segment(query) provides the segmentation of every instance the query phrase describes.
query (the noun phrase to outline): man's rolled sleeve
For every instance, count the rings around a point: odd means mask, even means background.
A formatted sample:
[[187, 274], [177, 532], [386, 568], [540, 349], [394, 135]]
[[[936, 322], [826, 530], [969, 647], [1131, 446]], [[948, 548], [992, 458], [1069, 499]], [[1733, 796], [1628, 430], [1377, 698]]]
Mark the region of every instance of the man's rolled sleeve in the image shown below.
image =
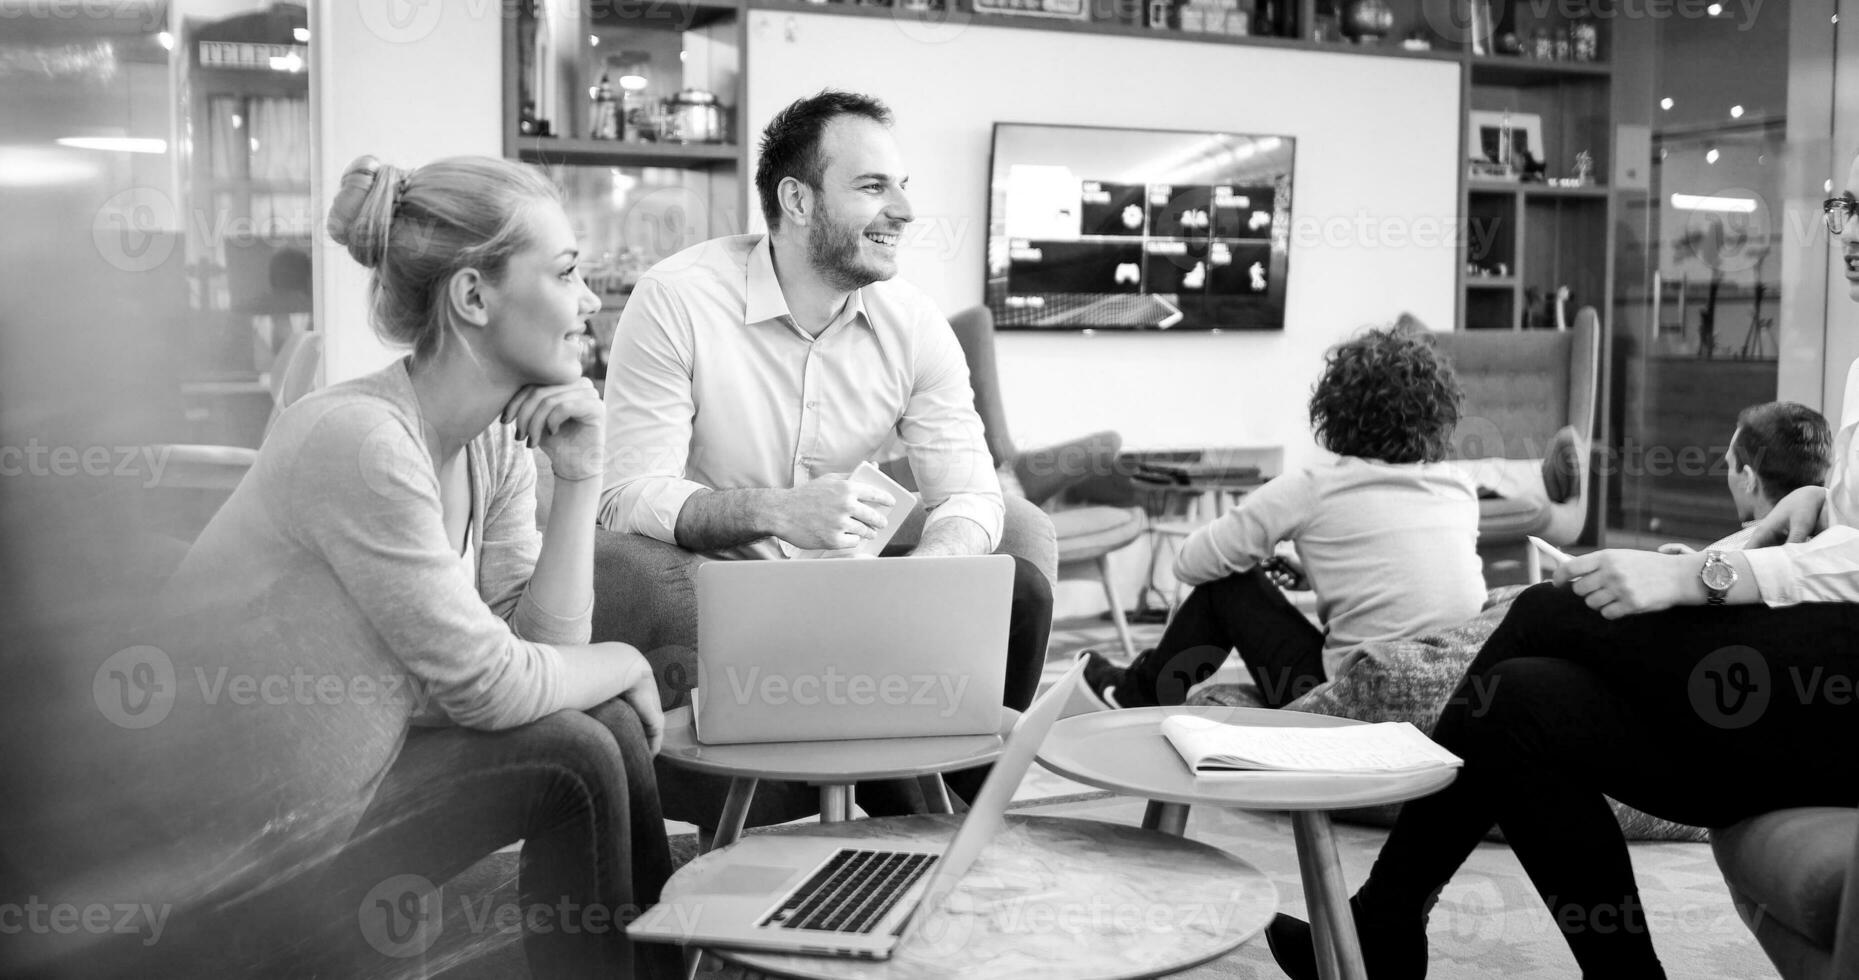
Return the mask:
[[984, 427], [974, 407], [974, 397], [961, 348], [947, 322], [939, 317], [925, 317], [919, 335], [924, 346], [918, 361], [917, 381], [898, 427], [927, 512], [926, 526], [960, 516], [973, 521], [985, 531], [989, 550], [998, 547], [1003, 532], [1004, 510], [1000, 487], [986, 443]]
[[999, 547], [1004, 524], [1004, 504], [997, 492], [992, 498], [979, 494], [964, 494], [947, 499], [926, 517], [925, 529], [941, 521], [957, 518], [965, 518], [974, 522], [986, 532], [990, 552]]
[[1806, 602], [1859, 602], [1859, 529], [1836, 524], [1809, 541], [1741, 552], [1752, 570], [1762, 602], [1771, 607], [1781, 607]]
[[616, 326], [604, 393], [607, 413], [606, 465], [600, 522], [607, 529], [646, 535], [674, 545], [677, 518], [689, 497], [706, 487], [685, 478], [695, 407], [692, 385], [690, 320], [674, 292], [651, 277], [639, 281]]

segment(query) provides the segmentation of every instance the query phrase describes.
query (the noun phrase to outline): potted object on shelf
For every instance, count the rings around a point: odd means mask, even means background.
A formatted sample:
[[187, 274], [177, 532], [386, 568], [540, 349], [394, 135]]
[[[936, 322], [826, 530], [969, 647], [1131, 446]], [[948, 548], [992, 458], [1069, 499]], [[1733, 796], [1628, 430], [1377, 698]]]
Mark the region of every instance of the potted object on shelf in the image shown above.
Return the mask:
[[1343, 33], [1358, 44], [1369, 44], [1378, 43], [1393, 31], [1395, 16], [1387, 0], [1351, 0], [1344, 8], [1342, 20]]
[[719, 143], [725, 140], [724, 110], [715, 94], [701, 89], [689, 88], [680, 91], [666, 102], [665, 128], [660, 138], [670, 142], [693, 143]]
[[612, 140], [620, 138], [620, 129], [618, 115], [618, 106], [607, 74], [603, 73], [592, 94], [592, 105], [588, 133], [589, 139], [604, 140]]

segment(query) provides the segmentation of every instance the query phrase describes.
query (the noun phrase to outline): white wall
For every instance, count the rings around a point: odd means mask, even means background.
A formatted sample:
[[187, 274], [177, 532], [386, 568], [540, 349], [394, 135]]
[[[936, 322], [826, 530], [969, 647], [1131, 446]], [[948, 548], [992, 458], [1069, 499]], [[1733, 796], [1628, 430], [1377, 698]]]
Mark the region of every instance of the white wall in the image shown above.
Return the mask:
[[[1456, 250], [1447, 236], [1457, 220], [1459, 77], [1456, 65], [1441, 62], [962, 25], [933, 29], [876, 18], [757, 11], [750, 12], [747, 129], [756, 134], [784, 104], [829, 85], [868, 92], [885, 100], [897, 115], [896, 133], [912, 168], [911, 196], [920, 227], [907, 236], [901, 272], [951, 312], [981, 302], [991, 127], [996, 120], [1280, 134], [1297, 137], [1286, 328], [1281, 332], [1210, 335], [999, 335], [1003, 394], [1016, 441], [1027, 448], [1097, 429], [1116, 429], [1135, 448], [1282, 444], [1290, 466], [1314, 454], [1304, 408], [1325, 348], [1365, 324], [1384, 322], [1407, 309], [1438, 329], [1453, 328]], [[1430, 235], [1431, 246], [1390, 246], [1389, 237]]]
[[[441, 157], [462, 154], [501, 155], [502, 66], [500, 4], [491, 0], [434, 0], [425, 4], [367, 1], [311, 4], [313, 113], [317, 136], [316, 174], [319, 215], [325, 214], [347, 163], [367, 153], [397, 166], [416, 166]], [[397, 354], [379, 343], [367, 322], [366, 271], [320, 230], [316, 262], [319, 321], [327, 334], [325, 364], [329, 382], [339, 381], [382, 367]]]

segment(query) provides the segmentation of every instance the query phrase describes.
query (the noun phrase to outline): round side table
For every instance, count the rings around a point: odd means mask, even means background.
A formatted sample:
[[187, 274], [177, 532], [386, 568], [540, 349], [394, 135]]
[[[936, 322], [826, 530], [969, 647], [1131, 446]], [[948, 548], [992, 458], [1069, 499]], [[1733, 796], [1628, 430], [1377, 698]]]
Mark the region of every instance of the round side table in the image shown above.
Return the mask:
[[845, 821], [850, 818], [851, 788], [860, 781], [913, 777], [922, 781], [925, 796], [940, 814], [953, 812], [940, 774], [986, 764], [997, 757], [1020, 712], [1003, 707], [999, 733], [989, 735], [705, 745], [696, 741], [690, 708], [685, 706], [666, 713], [664, 742], [660, 755], [667, 762], [691, 770], [729, 777], [731, 781], [713, 841], [706, 850], [728, 846], [739, 838], [758, 782], [763, 779], [803, 781], [820, 787], [822, 823]]
[[1204, 706], [1174, 706], [1103, 711], [1062, 719], [1052, 728], [1037, 758], [1045, 768], [1077, 782], [1149, 800], [1142, 826], [1183, 836], [1191, 805], [1291, 812], [1302, 881], [1311, 915], [1320, 976], [1327, 980], [1366, 980], [1328, 811], [1404, 801], [1437, 792], [1457, 777], [1455, 768], [1388, 774], [1291, 773], [1261, 772], [1216, 779], [1196, 778], [1158, 729], [1163, 718], [1175, 714], [1192, 714], [1231, 724], [1279, 727], [1331, 727], [1362, 724], [1354, 720], [1282, 710]]
[[[706, 948], [724, 960], [773, 976], [830, 980], [1128, 980], [1169, 975], [1221, 957], [1259, 932], [1277, 911], [1277, 892], [1268, 877], [1247, 862], [1209, 845], [1149, 830], [1088, 820], [1011, 816], [945, 902], [885, 960], [876, 961]], [[885, 818], [819, 826], [789, 826], [743, 838], [731, 852], [738, 860], [768, 854], [767, 864], [778, 865], [783, 835], [829, 836], [881, 846], [886, 839], [949, 839], [959, 824], [958, 817], [941, 815]], [[716, 873], [718, 851], [681, 867], [665, 887], [661, 901], [701, 903], [707, 894], [730, 893], [733, 884]]]

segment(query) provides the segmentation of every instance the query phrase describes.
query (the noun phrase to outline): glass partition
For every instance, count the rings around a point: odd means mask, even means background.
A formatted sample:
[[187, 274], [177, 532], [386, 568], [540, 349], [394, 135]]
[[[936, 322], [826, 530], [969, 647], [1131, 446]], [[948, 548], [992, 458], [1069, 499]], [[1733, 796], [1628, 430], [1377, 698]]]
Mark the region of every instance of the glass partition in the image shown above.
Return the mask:
[[1627, 547], [1711, 542], [1735, 530], [1743, 518], [1728, 492], [1725, 456], [1741, 409], [1785, 396], [1819, 407], [1818, 370], [1827, 318], [1825, 279], [1829, 239], [1818, 213], [1829, 183], [1844, 174], [1844, 162], [1832, 159], [1833, 32], [1839, 10], [1834, 0], [1750, 8], [1721, 4], [1692, 17], [1616, 19], [1617, 218], [1607, 446], [1599, 456], [1606, 487], [1606, 544]]

